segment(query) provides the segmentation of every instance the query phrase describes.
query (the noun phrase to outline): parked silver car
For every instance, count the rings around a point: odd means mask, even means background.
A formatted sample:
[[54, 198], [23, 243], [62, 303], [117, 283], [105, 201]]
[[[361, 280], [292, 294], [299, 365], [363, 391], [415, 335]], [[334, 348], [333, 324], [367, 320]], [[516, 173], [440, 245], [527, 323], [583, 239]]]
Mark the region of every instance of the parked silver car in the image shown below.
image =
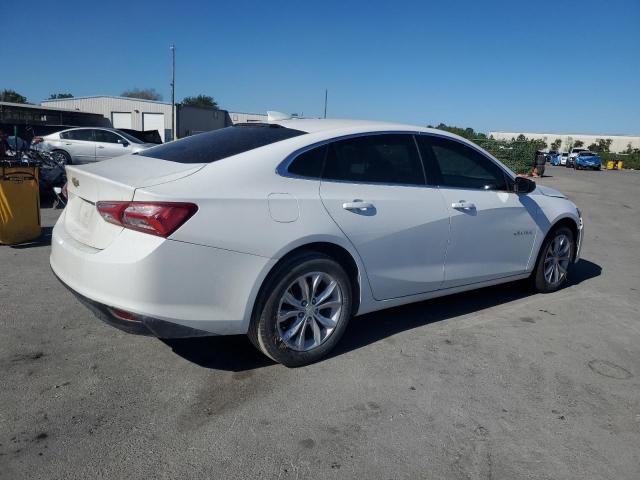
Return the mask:
[[129, 134], [110, 128], [73, 128], [34, 138], [33, 145], [35, 149], [47, 152], [59, 161], [66, 164], [81, 164], [99, 161], [144, 150], [157, 145], [149, 143], [144, 143]]

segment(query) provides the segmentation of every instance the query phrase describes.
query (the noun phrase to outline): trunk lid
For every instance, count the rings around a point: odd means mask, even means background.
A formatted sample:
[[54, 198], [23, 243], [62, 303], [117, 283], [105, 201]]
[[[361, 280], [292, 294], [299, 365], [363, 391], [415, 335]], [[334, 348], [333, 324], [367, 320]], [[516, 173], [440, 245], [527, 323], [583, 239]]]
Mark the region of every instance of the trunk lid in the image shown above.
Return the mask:
[[105, 249], [122, 230], [122, 227], [105, 222], [97, 211], [95, 204], [99, 201], [132, 201], [136, 189], [166, 183], [193, 174], [204, 166], [203, 164], [185, 164], [136, 155], [127, 155], [88, 165], [74, 166], [67, 166], [67, 179], [68, 201], [65, 211], [64, 225], [67, 231], [76, 240], [97, 249]]

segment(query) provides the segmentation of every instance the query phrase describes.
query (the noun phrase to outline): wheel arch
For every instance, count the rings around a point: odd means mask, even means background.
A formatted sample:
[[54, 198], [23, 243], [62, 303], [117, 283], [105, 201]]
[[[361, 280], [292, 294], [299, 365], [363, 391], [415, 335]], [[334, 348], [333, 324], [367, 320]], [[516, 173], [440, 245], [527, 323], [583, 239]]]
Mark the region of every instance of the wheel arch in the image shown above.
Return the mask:
[[353, 314], [357, 313], [362, 301], [363, 289], [363, 283], [365, 276], [360, 265], [352, 252], [343, 246], [331, 241], [321, 240], [323, 241], [311, 241], [294, 247], [283, 253], [277, 261], [271, 265], [267, 272], [260, 281], [260, 285], [253, 299], [247, 324], [251, 321], [266, 286], [281, 265], [292, 257], [305, 252], [316, 252], [324, 254], [336, 260], [345, 270], [351, 282], [353, 289], [353, 305], [352, 310]]
[[[540, 243], [536, 257], [536, 261], [533, 265], [533, 269], [536, 266], [542, 252], [542, 249], [548, 237], [552, 233], [558, 228], [564, 226], [570, 229], [574, 236], [574, 242], [576, 242], [576, 247], [578, 242], [580, 233], [577, 221], [572, 216], [566, 215], [555, 219], [552, 223]], [[577, 248], [574, 249], [571, 260], [574, 261], [577, 253]]]

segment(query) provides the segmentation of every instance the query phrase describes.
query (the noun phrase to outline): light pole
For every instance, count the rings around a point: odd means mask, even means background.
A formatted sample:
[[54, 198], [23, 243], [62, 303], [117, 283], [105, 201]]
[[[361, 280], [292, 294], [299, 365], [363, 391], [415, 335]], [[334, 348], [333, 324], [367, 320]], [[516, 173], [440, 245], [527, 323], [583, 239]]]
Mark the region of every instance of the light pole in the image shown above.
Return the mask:
[[328, 89], [325, 89], [325, 93], [324, 110], [324, 117], [326, 120], [327, 112], [327, 105]]
[[172, 53], [172, 70], [171, 93], [172, 115], [172, 140], [176, 140], [176, 134], [175, 111], [175, 44], [171, 44], [170, 49]]

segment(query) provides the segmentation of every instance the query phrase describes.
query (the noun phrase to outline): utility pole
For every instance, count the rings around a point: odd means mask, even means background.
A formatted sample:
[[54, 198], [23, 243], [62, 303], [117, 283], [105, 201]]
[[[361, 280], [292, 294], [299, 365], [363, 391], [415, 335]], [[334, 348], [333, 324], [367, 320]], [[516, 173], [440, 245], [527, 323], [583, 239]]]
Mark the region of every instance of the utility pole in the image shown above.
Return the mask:
[[324, 117], [326, 120], [327, 112], [327, 103], [328, 91], [329, 90], [325, 89], [325, 93], [324, 110]]
[[172, 140], [176, 140], [176, 133], [175, 110], [175, 44], [171, 44], [170, 48], [172, 55], [172, 71], [171, 92], [172, 114]]

